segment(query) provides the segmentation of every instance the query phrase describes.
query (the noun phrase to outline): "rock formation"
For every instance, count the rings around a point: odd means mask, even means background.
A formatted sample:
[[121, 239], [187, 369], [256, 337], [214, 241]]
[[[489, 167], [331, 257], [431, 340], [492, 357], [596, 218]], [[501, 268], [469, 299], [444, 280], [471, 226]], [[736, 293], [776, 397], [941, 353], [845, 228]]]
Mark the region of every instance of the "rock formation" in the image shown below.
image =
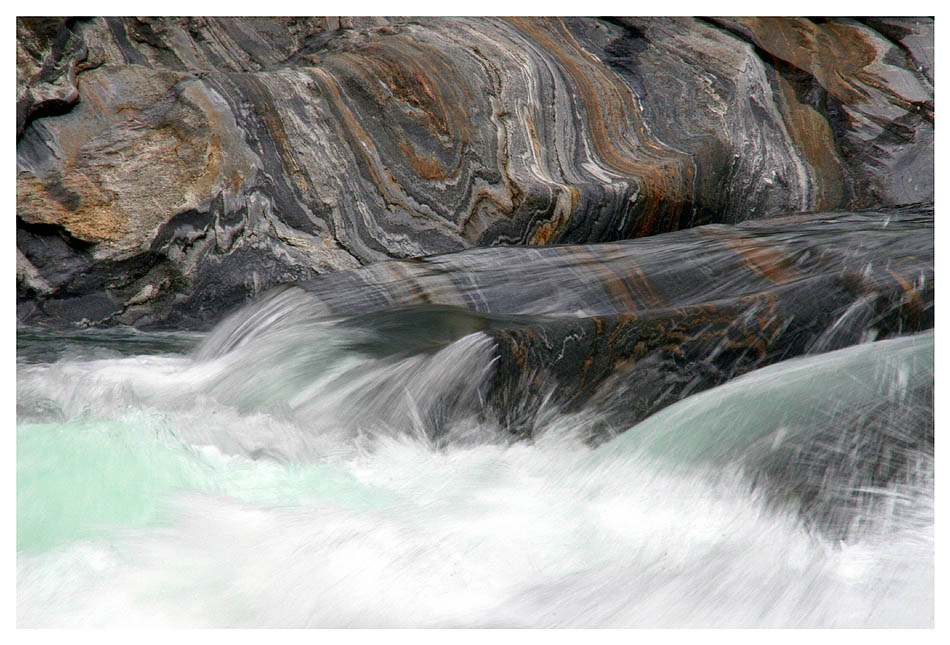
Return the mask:
[[485, 331], [493, 341], [495, 360], [485, 400], [511, 433], [529, 435], [543, 401], [554, 401], [562, 411], [596, 409], [606, 425], [596, 430], [601, 439], [611, 428], [625, 428], [691, 393], [708, 389], [749, 371], [796, 356], [835, 350], [862, 342], [918, 332], [934, 326], [933, 208], [922, 205], [869, 211], [796, 215], [734, 225], [715, 224], [623, 242], [541, 248], [490, 248], [412, 260], [392, 260], [295, 284], [291, 292], [280, 290], [228, 318], [215, 332], [222, 341], [205, 349], [212, 356], [229, 350], [230, 338], [249, 343], [248, 331], [266, 333], [272, 325], [294, 324], [312, 318], [361, 315], [350, 322], [375, 330], [395, 329], [397, 341], [385, 343], [389, 355], [408, 349], [412, 326], [421, 327], [434, 349], [475, 331]]
[[266, 288], [385, 260], [447, 253], [473, 247], [611, 242], [715, 223], [732, 224], [797, 211], [878, 208], [933, 200], [933, 20], [924, 19], [494, 19], [99, 18], [95, 19], [17, 19], [17, 319], [27, 323], [207, 327]]

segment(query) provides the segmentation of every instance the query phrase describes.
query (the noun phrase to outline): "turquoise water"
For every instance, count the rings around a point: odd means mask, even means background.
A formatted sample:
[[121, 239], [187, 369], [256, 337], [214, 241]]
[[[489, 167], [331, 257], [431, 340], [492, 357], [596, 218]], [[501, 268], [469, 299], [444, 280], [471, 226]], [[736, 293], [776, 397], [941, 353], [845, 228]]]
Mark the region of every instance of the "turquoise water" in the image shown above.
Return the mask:
[[80, 539], [100, 537], [118, 528], [157, 525], [170, 520], [165, 501], [184, 491], [199, 491], [249, 502], [291, 505], [299, 505], [324, 500], [348, 508], [367, 509], [393, 502], [397, 497], [385, 490], [363, 485], [350, 472], [327, 464], [279, 464], [223, 454], [212, 446], [193, 447], [176, 439], [168, 419], [157, 413], [130, 413], [117, 420], [83, 421], [63, 424], [27, 424], [17, 428], [17, 550], [24, 552], [39, 552]]
[[443, 393], [475, 397], [493, 357], [478, 332], [418, 353], [384, 352], [350, 328], [331, 322], [289, 326], [210, 352], [196, 335], [86, 335], [78, 341], [29, 332], [19, 338], [17, 456], [17, 620], [19, 626], [493, 626], [574, 627], [681, 626], [927, 626], [933, 624], [933, 333], [881, 342], [772, 366], [673, 405], [595, 449], [581, 440], [598, 411], [563, 416], [551, 410], [535, 442], [509, 444], [487, 420], [453, 416], [446, 436], [435, 443], [429, 430]]
[[[832, 353], [792, 359], [735, 379], [712, 391], [701, 393], [660, 411], [614, 441], [608, 449], [638, 449], [677, 461], [729, 461], [739, 453], [765, 441], [776, 451], [784, 443], [815, 435], [832, 427], [837, 432], [844, 432], [848, 423], [865, 432], [871, 420], [852, 418], [874, 406], [887, 405], [895, 411], [903, 407], [932, 414], [934, 358], [933, 333], [928, 333], [879, 343], [868, 343]], [[894, 433], [919, 434], [918, 429], [897, 427], [892, 422], [887, 430]]]

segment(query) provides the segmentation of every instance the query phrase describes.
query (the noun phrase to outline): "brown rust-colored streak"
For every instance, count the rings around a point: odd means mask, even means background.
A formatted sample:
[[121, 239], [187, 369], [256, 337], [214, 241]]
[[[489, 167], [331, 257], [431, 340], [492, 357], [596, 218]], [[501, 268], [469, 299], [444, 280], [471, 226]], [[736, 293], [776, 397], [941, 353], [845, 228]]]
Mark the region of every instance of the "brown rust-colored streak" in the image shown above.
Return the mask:
[[755, 311], [754, 325], [743, 325], [740, 329], [738, 316], [730, 329], [734, 331], [744, 332], [745, 335], [736, 340], [727, 335], [723, 346], [727, 348], [753, 348], [757, 354], [756, 360], [764, 358], [768, 351], [770, 344], [777, 338], [787, 321], [778, 306], [778, 298], [773, 294], [764, 292], [746, 296], [738, 299], [740, 311]]
[[[866, 69], [878, 58], [879, 50], [861, 30], [850, 25], [835, 23], [816, 24], [806, 19], [769, 17], [739, 20], [750, 29], [761, 46], [775, 56], [809, 73], [833, 96], [844, 103], [851, 104], [869, 100], [869, 88], [882, 93], [893, 105], [917, 114], [918, 105], [899, 94], [880, 78]], [[919, 112], [924, 119], [933, 120], [933, 114], [925, 110]]]
[[534, 117], [529, 111], [525, 110], [525, 120], [527, 127], [527, 131], [528, 137], [531, 143], [535, 158], [537, 161], [538, 167], [543, 169], [544, 165], [544, 156], [542, 152], [541, 144], [537, 132]]
[[760, 242], [742, 236], [734, 232], [725, 232], [712, 228], [699, 229], [702, 233], [715, 239], [728, 247], [742, 258], [744, 264], [755, 273], [775, 284], [783, 284], [804, 278], [803, 274], [794, 267], [790, 256], [785, 250], [779, 247], [765, 245]]
[[602, 246], [597, 250], [603, 258], [606, 268], [611, 271], [629, 292], [635, 294], [639, 302], [646, 308], [662, 308], [668, 305], [667, 301], [656, 293], [646, 275], [637, 263], [625, 249], [612, 246]]
[[529, 353], [530, 349], [537, 341], [537, 337], [530, 327], [524, 327], [504, 331], [497, 336], [504, 339], [506, 345], [517, 366], [517, 371], [521, 374], [529, 374], [534, 371], [531, 366]]
[[777, 300], [772, 294], [760, 293], [738, 299], [734, 304], [724, 306], [698, 305], [672, 310], [672, 315], [656, 320], [649, 334], [644, 337], [648, 348], [664, 350], [682, 358], [687, 358], [687, 348], [692, 344], [704, 345], [710, 341], [716, 341], [721, 348], [738, 350], [749, 349], [754, 352], [754, 362], [764, 358], [785, 321], [777, 307]]
[[[928, 111], [918, 111], [918, 105], [901, 96], [885, 82], [867, 69], [878, 57], [878, 49], [861, 30], [848, 25], [835, 23], [815, 24], [805, 18], [741, 18], [737, 21], [750, 29], [757, 43], [778, 60], [808, 73], [833, 97], [845, 104], [853, 104], [870, 101], [871, 89], [879, 92], [892, 104], [928, 119]], [[846, 174], [842, 168], [841, 155], [834, 147], [831, 129], [826, 117], [798, 99], [789, 83], [779, 73], [777, 77], [783, 119], [796, 146], [817, 174], [818, 186], [818, 201], [813, 206], [818, 209], [832, 209], [841, 205]]]
[[807, 104], [798, 102], [794, 87], [779, 73], [776, 79], [779, 91], [777, 95], [782, 117], [788, 131], [796, 147], [803, 155], [810, 166], [817, 172], [818, 193], [815, 208], [822, 210], [832, 209], [840, 206], [843, 198], [844, 173], [841, 167], [840, 156], [834, 145], [834, 135], [826, 117]]
[[738, 20], [751, 30], [758, 44], [771, 54], [811, 74], [832, 96], [846, 104], [856, 103], [866, 99], [868, 95], [857, 80], [862, 70], [876, 59], [877, 49], [858, 31], [848, 26], [831, 23], [819, 25], [803, 18], [767, 17]]
[[923, 304], [921, 296], [921, 290], [910, 280], [898, 273], [890, 269], [887, 269], [888, 274], [897, 282], [904, 293], [904, 306], [909, 314], [915, 319], [918, 319], [923, 311]]
[[[555, 215], [551, 219], [538, 224], [529, 241], [530, 245], [547, 245], [553, 242], [563, 230], [570, 220], [571, 214], [575, 212], [579, 201], [579, 192], [576, 187], [562, 184], [556, 184], [562, 190], [567, 190], [557, 197], [554, 208]], [[565, 207], [561, 201], [565, 193], [570, 201], [570, 207]]]
[[578, 246], [575, 251], [580, 254], [586, 254], [591, 260], [583, 265], [583, 269], [594, 273], [596, 282], [602, 286], [615, 303], [622, 303], [627, 310], [634, 311], [644, 308], [643, 303], [635, 299], [633, 291], [627, 287], [615, 272], [608, 266], [604, 264], [592, 248], [583, 246]]
[[[462, 162], [462, 153], [471, 138], [472, 127], [466, 108], [472, 100], [457, 68], [439, 49], [399, 36], [365, 47], [357, 53], [340, 55], [340, 60], [346, 64], [347, 68], [360, 73], [368, 90], [377, 92], [376, 99], [382, 109], [394, 99], [408, 108], [401, 113], [414, 120], [445, 146], [447, 142], [455, 152], [455, 164], [453, 168], [443, 168], [436, 158], [416, 151], [406, 136], [397, 144], [412, 168], [424, 179], [446, 179], [458, 173]], [[380, 86], [386, 89], [380, 93]]]
[[[577, 88], [586, 113], [592, 141], [599, 157], [618, 173], [639, 178], [647, 195], [645, 216], [636, 232], [637, 236], [656, 233], [656, 219], [660, 205], [666, 203], [681, 205], [689, 202], [695, 174], [694, 164], [688, 156], [666, 148], [652, 138], [643, 123], [629, 88], [580, 46], [560, 20], [549, 21], [544, 19], [510, 18], [509, 22], [555, 59], [568, 74]], [[638, 154], [647, 158], [643, 161], [632, 159], [619, 150], [615, 143], [628, 140], [623, 130], [632, 125], [638, 140]], [[678, 217], [674, 217], [668, 229], [675, 228]]]
[[89, 242], [118, 241], [125, 235], [129, 225], [130, 215], [118, 208], [116, 194], [103, 190], [97, 183], [80, 173], [75, 176], [82, 182], [73, 181], [72, 188], [89, 187], [81, 196], [81, 200], [77, 208], [71, 208], [55, 196], [62, 191], [63, 185], [56, 177], [53, 181], [40, 179], [24, 171], [17, 178], [16, 194], [18, 216], [31, 223], [55, 224], [64, 228], [74, 237]]
[[328, 72], [319, 68], [312, 68], [308, 71], [325, 87], [333, 104], [343, 119], [346, 132], [351, 138], [351, 146], [355, 154], [363, 157], [364, 164], [379, 192], [387, 204], [400, 206], [410, 211], [403, 192], [393, 180], [380, 173], [379, 169], [383, 167], [380, 157], [371, 137], [362, 126], [344, 99], [336, 81]]
[[[472, 98], [466, 90], [466, 84], [455, 65], [439, 49], [402, 37], [393, 37], [382, 43], [371, 45], [361, 50], [360, 55], [351, 55], [358, 66], [364, 69], [370, 79], [384, 82], [396, 98], [421, 110], [435, 129], [435, 134], [446, 136], [455, 141], [467, 142], [471, 135], [471, 127], [466, 109]], [[446, 97], [446, 91], [450, 91], [454, 95]]]
[[[450, 170], [446, 170], [435, 157], [425, 154], [419, 154], [408, 140], [404, 140], [397, 143], [398, 147], [406, 158], [409, 164], [420, 178], [431, 180], [445, 180], [455, 175], [460, 168], [460, 163], [454, 168]], [[458, 160], [461, 162], [461, 155]]]
[[[417, 278], [417, 273], [412, 264], [404, 262], [395, 261], [387, 264], [396, 278], [397, 276], [399, 287], [404, 287], [415, 303], [422, 304], [432, 304], [433, 302], [430, 296]], [[404, 290], [399, 288], [398, 293]]]
[[[612, 357], [605, 366], [611, 373], [620, 368], [627, 369], [650, 353], [659, 350], [681, 359], [689, 359], [694, 346], [704, 347], [713, 342], [723, 349], [752, 351], [751, 361], [755, 362], [765, 357], [784, 321], [776, 307], [776, 299], [768, 294], [757, 294], [737, 300], [735, 304], [724, 306], [700, 305], [667, 310], [661, 316], [642, 319], [626, 315], [609, 317], [617, 324], [612, 333], [602, 341], [593, 341], [591, 360], [595, 358], [594, 354]], [[755, 314], [748, 318], [749, 311]]]
[[257, 114], [262, 118], [275, 146], [284, 168], [288, 169], [301, 191], [308, 191], [309, 183], [300, 167], [292, 150], [284, 128], [279, 116], [279, 112], [269, 99], [269, 95], [265, 86], [251, 74], [245, 76], [247, 82], [253, 89], [257, 101], [260, 105]]
[[890, 103], [933, 123], [933, 113], [901, 95], [875, 74], [866, 69], [878, 58], [879, 50], [861, 30], [850, 25], [835, 23], [815, 24], [804, 18], [749, 18], [737, 20], [751, 30], [757, 42], [772, 55], [812, 75], [833, 97], [847, 104], [869, 101], [871, 89], [881, 93]]
[[832, 37], [836, 51], [842, 53], [834, 58], [839, 63], [836, 71], [837, 75], [858, 91], [867, 100], [869, 96], [869, 88], [878, 91], [892, 104], [904, 110], [918, 114], [923, 118], [933, 123], [933, 113], [927, 110], [918, 111], [919, 105], [899, 94], [882, 79], [866, 68], [874, 62], [878, 54], [877, 48], [857, 29], [847, 25], [831, 23], [822, 26]]

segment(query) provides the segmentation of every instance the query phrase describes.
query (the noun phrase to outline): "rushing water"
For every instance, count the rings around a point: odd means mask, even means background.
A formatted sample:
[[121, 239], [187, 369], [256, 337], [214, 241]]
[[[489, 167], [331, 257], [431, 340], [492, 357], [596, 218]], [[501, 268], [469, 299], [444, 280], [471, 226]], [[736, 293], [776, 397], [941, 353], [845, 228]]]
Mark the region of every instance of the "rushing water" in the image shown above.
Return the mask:
[[[904, 627], [933, 625], [933, 333], [869, 343], [827, 354], [784, 361], [683, 400], [597, 447], [584, 441], [597, 409], [567, 415], [545, 410], [532, 442], [513, 442], [489, 416], [460, 412], [477, 408], [494, 355], [481, 329], [510, 323], [432, 307], [405, 326], [402, 315], [335, 320], [304, 313], [294, 319], [242, 328], [224, 326], [210, 335], [90, 330], [63, 335], [27, 328], [17, 333], [17, 613], [19, 627], [132, 625], [312, 627], [599, 626], [873, 626]], [[435, 329], [449, 330], [439, 343], [430, 343]]]

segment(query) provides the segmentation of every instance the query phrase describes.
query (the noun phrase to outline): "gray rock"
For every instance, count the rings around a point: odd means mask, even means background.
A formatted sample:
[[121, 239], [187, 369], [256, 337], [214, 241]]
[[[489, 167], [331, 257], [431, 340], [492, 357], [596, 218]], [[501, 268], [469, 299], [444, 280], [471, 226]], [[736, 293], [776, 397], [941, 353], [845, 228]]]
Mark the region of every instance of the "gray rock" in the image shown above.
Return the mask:
[[742, 374], [798, 355], [823, 353], [861, 343], [931, 329], [934, 324], [933, 206], [920, 205], [869, 211], [797, 215], [735, 225], [714, 224], [617, 243], [531, 248], [485, 248], [412, 260], [394, 260], [324, 276], [279, 289], [224, 320], [203, 345], [201, 357], [218, 356], [240, 345], [330, 318], [369, 330], [380, 346], [358, 348], [371, 354], [430, 351], [478, 330], [486, 333], [493, 346], [490, 383], [474, 405], [498, 416], [500, 425], [516, 436], [532, 436], [537, 418], [555, 404], [560, 411], [595, 413], [590, 435], [598, 441], [693, 393], [714, 387]]
[[402, 18], [398, 19], [192, 18], [99, 18], [87, 20], [18, 20], [17, 135], [18, 310], [24, 322], [206, 326], [266, 288], [391, 258], [407, 258], [482, 246], [601, 242], [645, 236], [714, 222], [733, 223], [795, 211], [865, 207], [933, 200], [933, 22], [924, 19], [800, 20]]

